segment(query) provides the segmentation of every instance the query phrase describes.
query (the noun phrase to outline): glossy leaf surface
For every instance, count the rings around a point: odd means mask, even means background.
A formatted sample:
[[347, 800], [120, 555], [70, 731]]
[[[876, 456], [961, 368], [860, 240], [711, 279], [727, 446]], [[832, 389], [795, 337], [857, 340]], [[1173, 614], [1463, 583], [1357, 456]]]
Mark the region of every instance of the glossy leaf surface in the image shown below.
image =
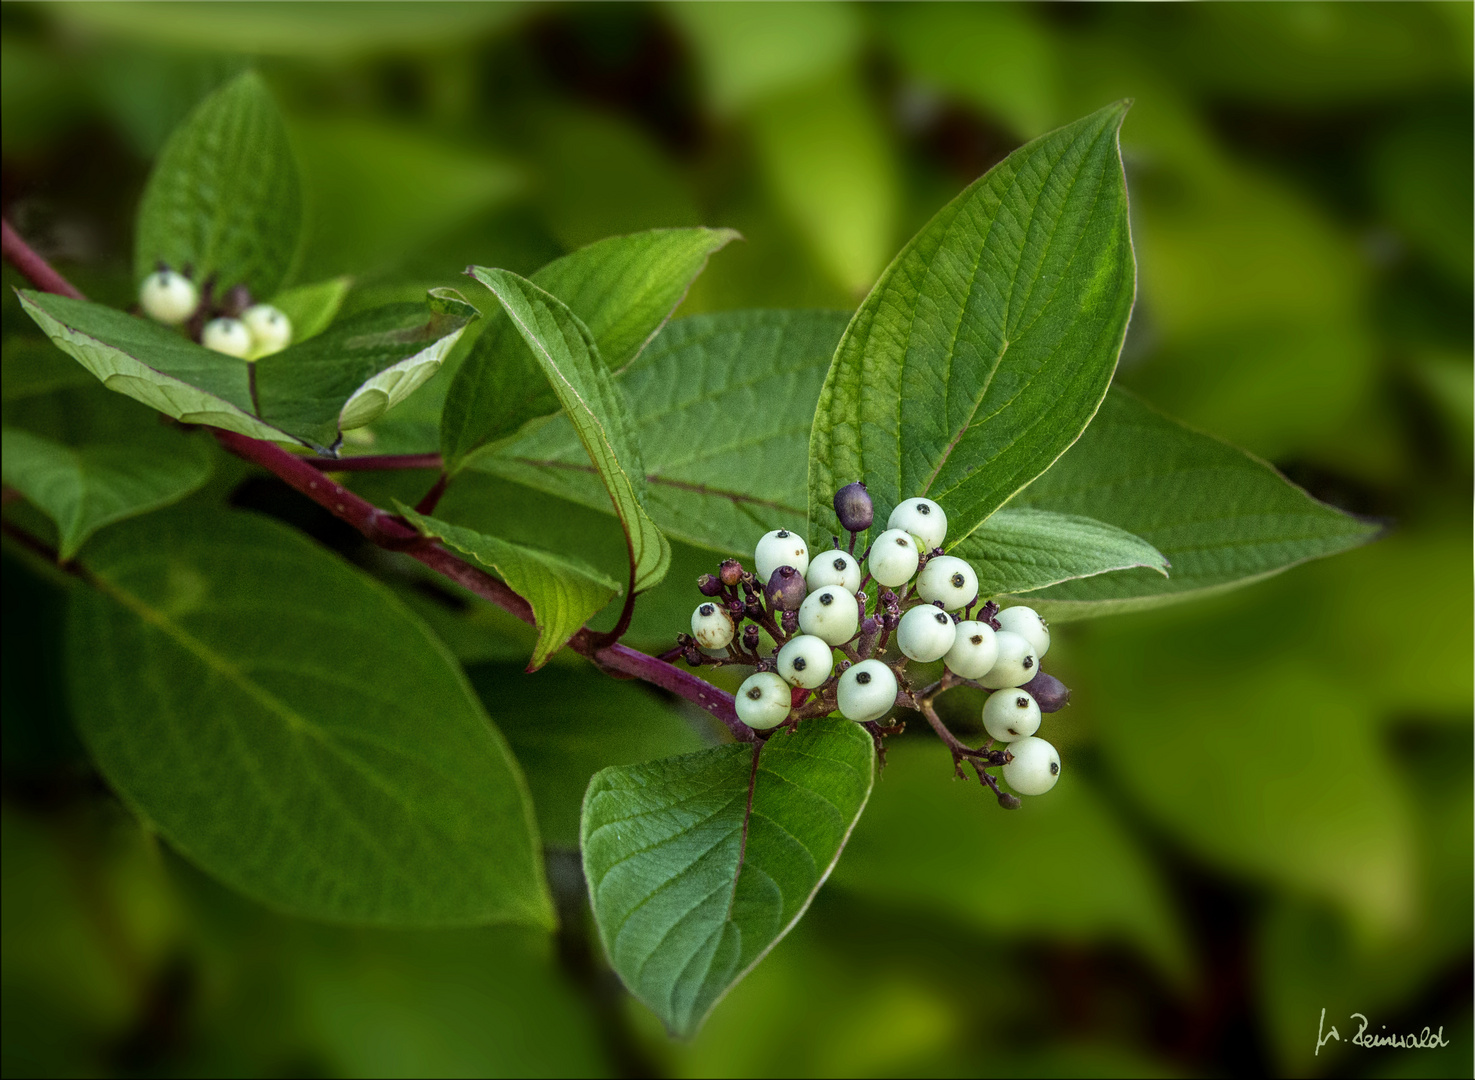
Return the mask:
[[1069, 447], [1092, 417], [1108, 387], [1122, 344], [1136, 286], [1118, 134], [1127, 106], [1119, 102], [1027, 144], [997, 165], [940, 211], [897, 256], [858, 311], [835, 355], [816, 412], [809, 453], [810, 542], [819, 543], [838, 531], [830, 501], [837, 488], [857, 479], [868, 483], [882, 521], [903, 498], [926, 495], [947, 510], [953, 542], [961, 540]]

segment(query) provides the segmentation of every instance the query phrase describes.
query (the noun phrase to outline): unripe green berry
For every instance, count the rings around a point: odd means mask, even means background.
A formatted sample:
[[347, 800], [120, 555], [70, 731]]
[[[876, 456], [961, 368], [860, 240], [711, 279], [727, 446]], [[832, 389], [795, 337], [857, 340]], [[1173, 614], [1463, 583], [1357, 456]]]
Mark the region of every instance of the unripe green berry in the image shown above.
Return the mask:
[[837, 693], [839, 711], [847, 718], [859, 723], [880, 719], [891, 709], [895, 702], [897, 683], [893, 672], [882, 661], [871, 659], [859, 662], [842, 673], [838, 682]]
[[140, 287], [139, 301], [144, 313], [154, 320], [170, 325], [178, 325], [186, 321], [194, 314], [199, 304], [199, 293], [194, 283], [184, 276], [169, 270], [160, 270], [148, 276]]
[[1031, 608], [1021, 605], [1004, 609], [998, 613], [996, 617], [1001, 629], [1019, 634], [1027, 639], [1033, 648], [1037, 659], [1043, 659], [1050, 646], [1051, 640], [1048, 623]]
[[982, 721], [990, 737], [998, 741], [1007, 743], [1031, 736], [1038, 730], [1041, 722], [1041, 714], [1038, 704], [1029, 693], [1021, 689], [1004, 689], [992, 693], [982, 708]]
[[817, 636], [806, 634], [800, 634], [790, 639], [780, 650], [777, 656], [777, 670], [779, 675], [792, 685], [808, 689], [815, 689], [827, 681], [833, 671], [833, 654], [829, 644]]
[[912, 498], [904, 501], [893, 510], [888, 520], [888, 529], [900, 529], [916, 537], [924, 552], [941, 546], [946, 536], [947, 518], [941, 507], [933, 500], [922, 498]]
[[796, 533], [782, 529], [767, 532], [755, 547], [755, 565], [758, 581], [766, 584], [780, 566], [792, 566], [802, 576], [807, 570], [810, 562], [805, 541]]
[[919, 596], [928, 603], [942, 602], [945, 609], [951, 611], [964, 608], [978, 597], [977, 576], [970, 564], [959, 558], [944, 555], [931, 558], [918, 576], [916, 589]]
[[798, 617], [799, 628], [805, 634], [816, 636], [832, 646], [838, 646], [848, 641], [856, 634], [859, 623], [858, 605], [854, 595], [837, 585], [830, 585], [809, 594], [799, 608]]
[[710, 649], [723, 649], [732, 642], [734, 634], [734, 625], [728, 612], [719, 604], [708, 602], [700, 605], [695, 609], [691, 621], [692, 635], [702, 647]]
[[859, 591], [862, 575], [860, 566], [853, 556], [837, 548], [814, 555], [806, 574], [808, 589], [813, 590], [836, 584], [852, 593]]
[[292, 328], [290, 320], [283, 312], [269, 304], [259, 304], [248, 308], [241, 314], [241, 320], [250, 332], [254, 342], [253, 359], [263, 357], [280, 351], [288, 346], [292, 339]]
[[218, 318], [210, 321], [203, 327], [201, 344], [208, 349], [243, 359], [250, 355], [253, 345], [251, 334], [240, 320], [225, 318]]
[[919, 552], [910, 533], [900, 529], [889, 529], [877, 537], [870, 550], [867, 565], [872, 576], [879, 584], [888, 588], [897, 588], [907, 583], [916, 573], [919, 560]]
[[943, 658], [947, 668], [960, 677], [967, 679], [977, 679], [988, 673], [998, 659], [998, 648], [993, 627], [982, 621], [965, 620], [957, 624], [954, 645]]
[[741, 685], [735, 698], [735, 709], [740, 720], [749, 727], [758, 730], [767, 730], [776, 727], [786, 719], [790, 711], [792, 698], [789, 684], [774, 672], [758, 672], [746, 679]]
[[995, 637], [998, 653], [994, 666], [978, 680], [985, 686], [991, 689], [1019, 687], [1030, 681], [1039, 670], [1037, 658], [1028, 640], [1021, 635], [1010, 631], [997, 631]]
[[956, 629], [951, 617], [943, 611], [931, 605], [912, 607], [902, 615], [897, 630], [897, 643], [902, 652], [911, 659], [920, 662], [931, 662], [942, 658], [954, 645]]
[[1014, 759], [1003, 765], [1004, 780], [1019, 794], [1030, 796], [1045, 794], [1057, 783], [1061, 768], [1059, 756], [1055, 748], [1045, 740], [1031, 736], [1016, 741], [1007, 746]]

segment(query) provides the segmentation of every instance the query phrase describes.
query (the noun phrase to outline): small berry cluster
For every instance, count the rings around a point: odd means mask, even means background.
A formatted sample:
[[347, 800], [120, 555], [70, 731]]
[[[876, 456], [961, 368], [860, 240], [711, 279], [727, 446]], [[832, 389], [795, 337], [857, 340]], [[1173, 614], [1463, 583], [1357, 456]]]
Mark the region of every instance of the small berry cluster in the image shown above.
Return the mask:
[[[1000, 791], [985, 766], [1002, 766], [1004, 780], [1020, 795], [1042, 795], [1054, 786], [1061, 768], [1055, 747], [1035, 736], [1043, 715], [1067, 704], [1070, 690], [1039, 667], [1051, 643], [1048, 625], [1034, 610], [1020, 605], [1002, 610], [990, 600], [978, 609], [978, 575], [965, 560], [943, 553], [948, 521], [942, 507], [927, 498], [905, 499], [890, 515], [886, 528], [858, 558], [854, 555], [857, 535], [871, 527], [875, 511], [864, 483], [852, 483], [836, 493], [834, 504], [840, 523], [850, 534], [850, 548], [835, 547], [812, 558], [803, 537], [783, 528], [766, 533], [756, 544], [753, 573], [731, 558], [697, 582], [705, 600], [692, 614], [691, 634], [678, 634], [678, 654], [690, 664], [743, 664], [758, 669], [739, 687], [734, 704], [739, 719], [759, 733], [835, 712], [868, 727], [883, 752], [882, 737], [902, 729], [878, 723], [897, 705], [919, 710], [950, 748], [959, 776], [965, 759], [1005, 806], [1018, 807], [1019, 799]], [[965, 745], [944, 727], [931, 703], [940, 692], [961, 684], [992, 691], [981, 714], [990, 742], [978, 749]], [[914, 692], [905, 665], [940, 661], [946, 666], [941, 681]], [[900, 656], [884, 659], [893, 639]], [[873, 603], [864, 589], [873, 581], [877, 592]]]
[[209, 349], [246, 360], [253, 361], [282, 350], [292, 342], [292, 327], [289, 319], [280, 309], [268, 304], [253, 304], [248, 290], [239, 284], [226, 291], [218, 304], [211, 302], [212, 283], [207, 281], [203, 290], [199, 289], [187, 273], [179, 273], [161, 265], [157, 271], [147, 277], [140, 288], [139, 303], [144, 313], [154, 320], [168, 325], [185, 327], [190, 336]]

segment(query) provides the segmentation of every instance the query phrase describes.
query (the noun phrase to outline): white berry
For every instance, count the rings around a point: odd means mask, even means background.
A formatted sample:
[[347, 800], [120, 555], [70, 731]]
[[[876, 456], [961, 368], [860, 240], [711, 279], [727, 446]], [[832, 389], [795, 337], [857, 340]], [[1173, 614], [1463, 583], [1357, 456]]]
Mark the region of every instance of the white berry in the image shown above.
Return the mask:
[[1038, 660], [1028, 639], [1014, 632], [1001, 630], [994, 634], [998, 653], [994, 666], [978, 680], [985, 686], [992, 689], [1019, 687], [1030, 681], [1038, 672]]
[[966, 679], [978, 679], [987, 673], [997, 661], [998, 653], [995, 631], [987, 622], [966, 620], [957, 624], [954, 644], [944, 657], [944, 664], [955, 674]]
[[281, 351], [292, 342], [292, 328], [290, 320], [283, 312], [269, 304], [258, 304], [247, 309], [241, 316], [241, 320], [250, 332], [255, 344], [252, 356], [261, 357]]
[[876, 538], [870, 550], [868, 565], [871, 575], [880, 585], [890, 588], [896, 588], [905, 584], [915, 575], [919, 560], [919, 553], [914, 540], [907, 531], [899, 529], [889, 529]]
[[217, 318], [209, 322], [204, 326], [202, 334], [202, 344], [208, 349], [239, 358], [245, 358], [251, 353], [253, 342], [250, 332], [240, 320], [228, 318]]
[[1049, 649], [1051, 640], [1048, 623], [1031, 608], [1024, 606], [1014, 606], [999, 612], [996, 617], [1001, 629], [1022, 635], [1032, 644], [1037, 659], [1043, 659]]
[[854, 721], [862, 723], [878, 719], [885, 715], [894, 704], [897, 691], [897, 683], [892, 670], [879, 660], [872, 659], [859, 662], [841, 674], [838, 684], [838, 706], [841, 714]]
[[739, 719], [749, 727], [759, 730], [767, 730], [775, 727], [787, 719], [791, 706], [791, 691], [784, 679], [772, 672], [759, 672], [747, 678], [741, 685], [735, 698], [735, 706]]
[[791, 685], [809, 689], [817, 688], [830, 677], [833, 667], [833, 655], [830, 645], [819, 637], [808, 634], [800, 634], [790, 639], [780, 650], [777, 656], [777, 672]]
[[859, 621], [859, 609], [854, 595], [838, 585], [831, 585], [808, 594], [798, 610], [799, 629], [805, 634], [816, 636], [832, 646], [838, 646], [850, 640], [857, 632]]
[[911, 659], [921, 662], [931, 662], [942, 658], [952, 647], [955, 641], [956, 629], [951, 616], [931, 605], [912, 607], [903, 614], [897, 629], [897, 643], [902, 652]]
[[786, 565], [792, 567], [802, 575], [807, 571], [810, 562], [805, 541], [796, 532], [781, 529], [767, 532], [757, 544], [755, 551], [756, 575], [761, 586], [767, 583], [778, 568]]
[[1052, 745], [1043, 739], [1030, 736], [1009, 744], [1008, 751], [1014, 758], [1003, 766], [1004, 780], [1019, 794], [1030, 796], [1045, 794], [1057, 783], [1061, 767], [1058, 753]]
[[982, 709], [982, 720], [990, 737], [1001, 742], [1011, 742], [1032, 736], [1039, 728], [1041, 721], [1040, 709], [1032, 695], [1021, 689], [1004, 689], [992, 693]]
[[139, 301], [144, 312], [152, 319], [170, 325], [178, 325], [190, 318], [198, 307], [199, 295], [195, 284], [184, 276], [168, 270], [162, 270], [149, 275], [144, 281], [140, 289]]
[[701, 647], [714, 650], [723, 649], [732, 641], [734, 634], [734, 625], [729, 614], [721, 605], [710, 601], [700, 605], [695, 609], [691, 621], [692, 633]]
[[837, 585], [852, 593], [859, 592], [862, 574], [859, 564], [849, 553], [834, 548], [814, 556], [806, 574], [806, 585], [811, 591], [831, 585]]
[[925, 552], [941, 546], [946, 536], [947, 522], [945, 513], [936, 502], [923, 498], [912, 498], [903, 502], [893, 510], [888, 520], [888, 529], [900, 529], [916, 537]]
[[942, 602], [946, 610], [958, 610], [973, 602], [978, 597], [978, 585], [976, 573], [966, 561], [952, 556], [936, 556], [929, 560], [918, 576], [917, 583], [917, 592], [926, 603]]

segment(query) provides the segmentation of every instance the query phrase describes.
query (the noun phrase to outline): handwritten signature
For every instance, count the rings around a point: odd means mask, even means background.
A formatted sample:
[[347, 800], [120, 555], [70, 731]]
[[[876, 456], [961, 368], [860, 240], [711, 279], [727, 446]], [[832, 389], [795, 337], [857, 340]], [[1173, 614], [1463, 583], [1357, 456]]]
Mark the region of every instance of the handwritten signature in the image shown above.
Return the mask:
[[[1449, 1046], [1443, 1035], [1443, 1025], [1435, 1033], [1427, 1026], [1419, 1033], [1387, 1033], [1385, 1024], [1380, 1033], [1367, 1034], [1369, 1020], [1364, 1014], [1353, 1012], [1350, 1017], [1359, 1023], [1358, 1032], [1348, 1040], [1352, 1044], [1366, 1048], [1433, 1049]], [[1317, 1036], [1316, 1056], [1327, 1042], [1332, 1040], [1343, 1041], [1335, 1025], [1328, 1028], [1325, 1023], [1326, 1011], [1323, 1007]]]

